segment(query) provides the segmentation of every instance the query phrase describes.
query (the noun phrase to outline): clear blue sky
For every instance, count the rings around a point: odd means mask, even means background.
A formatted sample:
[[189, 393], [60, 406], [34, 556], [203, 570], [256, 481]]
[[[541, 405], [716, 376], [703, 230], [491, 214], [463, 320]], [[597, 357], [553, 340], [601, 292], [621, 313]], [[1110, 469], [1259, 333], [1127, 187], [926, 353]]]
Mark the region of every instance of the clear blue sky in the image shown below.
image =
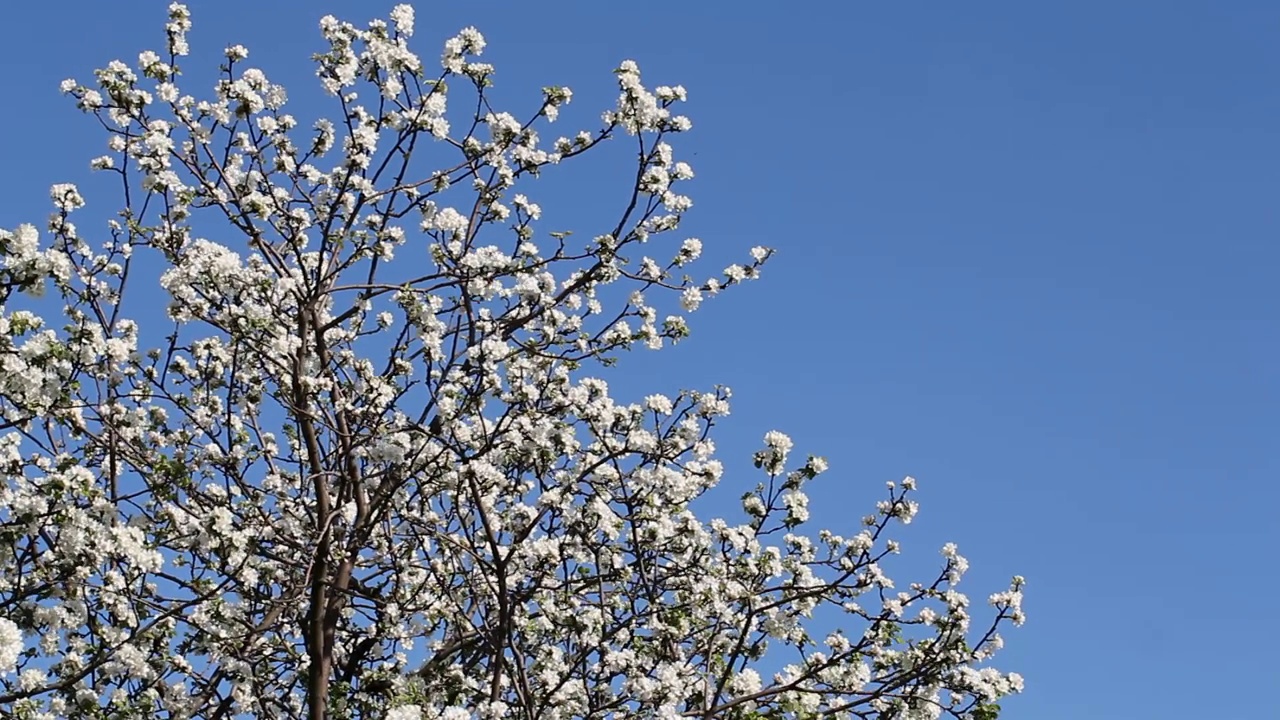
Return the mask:
[[[1010, 718], [1253, 718], [1274, 715], [1280, 628], [1274, 621], [1280, 466], [1280, 282], [1280, 41], [1280, 3], [1259, 0], [1036, 3], [704, 2], [679, 3], [420, 3], [416, 48], [434, 62], [442, 40], [469, 23], [486, 33], [500, 91], [529, 104], [543, 85], [566, 84], [578, 93], [569, 118], [595, 115], [614, 95], [609, 72], [624, 57], [638, 60], [649, 83], [685, 84], [696, 129], [675, 147], [697, 170], [686, 229], [724, 259], [763, 243], [780, 249], [761, 282], [712, 303], [695, 317], [693, 338], [673, 352], [629, 356], [617, 376], [634, 393], [727, 383], [735, 389], [735, 413], [718, 437], [738, 468], [766, 429], [787, 430], [802, 451], [826, 454], [833, 470], [814, 490], [817, 521], [839, 528], [879, 499], [883, 481], [911, 474], [920, 479], [922, 514], [904, 533], [903, 571], [935, 568], [941, 543], [955, 539], [974, 565], [966, 588], [981, 600], [1015, 572], [1027, 575], [1029, 623], [1010, 635], [1000, 665], [1025, 674], [1028, 693], [1005, 704]], [[58, 81], [160, 44], [165, 2], [9, 2], [1, 12], [7, 99], [0, 120], [0, 227], [45, 220], [49, 183], [83, 180], [105, 137], [56, 92]], [[251, 50], [250, 62], [301, 91], [325, 12], [361, 22], [389, 10], [393, 2], [254, 2], [194, 2], [193, 65], [212, 68], [223, 45], [240, 41]], [[580, 232], [606, 190], [587, 182], [543, 206]], [[756, 479], [728, 477], [734, 496]], [[105, 213], [104, 196], [88, 195], [89, 207]]]

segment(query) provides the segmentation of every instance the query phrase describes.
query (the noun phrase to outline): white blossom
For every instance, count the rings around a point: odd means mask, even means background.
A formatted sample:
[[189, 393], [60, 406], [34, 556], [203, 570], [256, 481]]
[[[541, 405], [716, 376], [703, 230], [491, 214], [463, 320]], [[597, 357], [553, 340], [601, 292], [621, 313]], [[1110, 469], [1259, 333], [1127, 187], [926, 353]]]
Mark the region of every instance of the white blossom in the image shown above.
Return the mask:
[[[51, 213], [0, 233], [0, 416], [0, 609], [0, 691], [25, 718], [299, 716], [329, 706], [363, 719], [474, 720], [534, 715], [554, 720], [611, 712], [620, 717], [838, 716], [847, 703], [884, 715], [930, 717], [943, 697], [983, 704], [1023, 690], [1024, 680], [987, 664], [1004, 644], [996, 629], [1025, 621], [1021, 576], [976, 611], [957, 586], [969, 563], [948, 543], [934, 575], [916, 583], [890, 577], [895, 529], [918, 515], [914, 479], [889, 484], [870, 514], [836, 513], [834, 530], [813, 530], [828, 463], [779, 430], [768, 431], [746, 470], [723, 458], [714, 436], [732, 409], [730, 388], [683, 389], [675, 376], [640, 391], [610, 374], [642, 348], [662, 350], [698, 331], [692, 315], [761, 273], [774, 250], [755, 246], [711, 268], [701, 267], [704, 241], [679, 235], [694, 173], [675, 140], [692, 125], [678, 110], [689, 94], [682, 85], [649, 86], [632, 59], [599, 77], [618, 92], [594, 125], [543, 138], [575, 92], [549, 85], [530, 107], [500, 107], [482, 33], [470, 26], [444, 42], [437, 71], [414, 51], [415, 8], [404, 4], [363, 25], [323, 16], [313, 81], [328, 98], [327, 117], [304, 121], [290, 112], [289, 95], [241, 46], [191, 47], [189, 8], [171, 3], [155, 48], [58, 86], [107, 138], [90, 166], [113, 179], [101, 189], [61, 182], [49, 188]], [[637, 202], [601, 230], [572, 232], [532, 178], [559, 173], [596, 151], [631, 163], [614, 177]], [[221, 70], [210, 90], [188, 84], [196, 59], [206, 51]], [[730, 517], [705, 519], [700, 509], [719, 492], [731, 493]], [[839, 613], [843, 632], [830, 632], [826, 613]]]
[[23, 649], [23, 640], [21, 631], [15, 623], [9, 619], [0, 617], [0, 674], [12, 673], [16, 668], [19, 655]]

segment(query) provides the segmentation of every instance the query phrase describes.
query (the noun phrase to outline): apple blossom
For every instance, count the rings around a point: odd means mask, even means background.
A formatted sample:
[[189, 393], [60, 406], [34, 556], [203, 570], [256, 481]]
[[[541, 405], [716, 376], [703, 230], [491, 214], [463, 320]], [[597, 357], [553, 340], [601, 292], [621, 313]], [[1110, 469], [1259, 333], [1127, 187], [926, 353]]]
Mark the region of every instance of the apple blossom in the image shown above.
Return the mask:
[[[544, 88], [541, 104], [522, 113], [490, 107], [493, 66], [477, 61], [487, 42], [474, 27], [446, 40], [438, 67], [410, 49], [417, 18], [408, 4], [363, 27], [324, 16], [315, 76], [336, 114], [309, 124], [290, 113], [290, 99], [241, 45], [226, 46], [214, 90], [201, 100], [180, 91], [192, 16], [179, 2], [169, 8], [163, 48], [106, 64], [88, 84], [68, 79], [60, 88], [106, 130], [106, 152], [89, 163], [123, 191], [102, 225], [85, 215], [105, 206], [70, 183], [54, 184], [44, 232], [29, 223], [0, 234], [0, 714], [17, 718], [539, 718], [994, 717], [1000, 697], [1023, 690], [1023, 678], [986, 664], [1003, 643], [998, 628], [1022, 623], [1023, 578], [988, 597], [992, 616], [980, 628], [958, 584], [969, 563], [949, 544], [932, 580], [899, 584], [885, 570], [901, 546], [888, 534], [916, 517], [915, 480], [892, 483], [861, 526], [811, 532], [807, 485], [830, 470], [821, 456], [795, 457], [796, 443], [781, 431], [766, 432], [752, 481], [725, 472], [710, 433], [729, 410], [729, 389], [654, 392], [627, 403], [600, 377], [629, 349], [664, 349], [692, 333], [691, 314], [759, 273], [774, 251], [756, 246], [723, 270], [692, 279], [704, 243], [678, 235], [693, 169], [672, 144], [692, 123], [676, 111], [688, 94], [683, 86], [647, 87], [634, 60], [615, 69], [618, 98], [594, 126], [544, 142], [542, 122], [566, 123], [571, 89]], [[623, 137], [640, 152], [616, 222], [578, 234], [546, 224], [535, 178]], [[690, 507], [721, 485], [742, 497], [736, 517], [702, 520]]]

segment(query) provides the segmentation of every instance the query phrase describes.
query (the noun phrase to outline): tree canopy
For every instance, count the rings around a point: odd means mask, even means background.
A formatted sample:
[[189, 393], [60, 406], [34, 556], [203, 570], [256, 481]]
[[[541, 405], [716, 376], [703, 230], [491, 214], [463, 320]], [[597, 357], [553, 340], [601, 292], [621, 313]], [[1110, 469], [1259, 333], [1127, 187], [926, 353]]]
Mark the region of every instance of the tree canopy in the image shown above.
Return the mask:
[[[684, 338], [701, 303], [757, 277], [773, 250], [745, 248], [740, 262], [712, 272], [701, 268], [702, 241], [678, 234], [693, 171], [671, 144], [692, 122], [677, 112], [687, 93], [681, 86], [647, 87], [632, 60], [614, 70], [619, 96], [594, 127], [543, 140], [574, 93], [553, 86], [522, 116], [491, 107], [492, 66], [479, 61], [486, 40], [472, 27], [447, 40], [438, 65], [411, 50], [415, 16], [407, 4], [361, 27], [326, 16], [315, 71], [334, 113], [309, 124], [290, 114], [287, 95], [236, 46], [226, 48], [214, 93], [203, 100], [180, 90], [191, 14], [170, 5], [163, 47], [61, 87], [106, 133], [108, 152], [90, 164], [119, 181], [118, 212], [102, 228], [75, 224], [85, 200], [74, 184], [54, 185], [48, 226], [0, 231], [0, 710], [14, 718], [775, 718], [991, 718], [1022, 678], [989, 667], [1003, 624], [1022, 622], [1022, 578], [990, 597], [991, 621], [971, 626], [969, 599], [955, 588], [969, 565], [953, 545], [944, 546], [937, 576], [898, 586], [882, 565], [900, 547], [888, 535], [917, 514], [914, 480], [895, 481], [859, 525], [812, 530], [804, 488], [828, 468], [820, 456], [797, 457], [786, 434], [770, 430], [754, 458], [757, 478], [726, 478], [710, 431], [730, 409], [727, 387], [615, 402], [605, 379], [622, 351], [667, 348]], [[635, 167], [620, 178], [617, 221], [582, 232], [544, 225], [532, 178], [561, 171], [583, 154], [621, 143], [634, 150]], [[736, 517], [701, 520], [690, 505], [722, 481], [745, 491]]]

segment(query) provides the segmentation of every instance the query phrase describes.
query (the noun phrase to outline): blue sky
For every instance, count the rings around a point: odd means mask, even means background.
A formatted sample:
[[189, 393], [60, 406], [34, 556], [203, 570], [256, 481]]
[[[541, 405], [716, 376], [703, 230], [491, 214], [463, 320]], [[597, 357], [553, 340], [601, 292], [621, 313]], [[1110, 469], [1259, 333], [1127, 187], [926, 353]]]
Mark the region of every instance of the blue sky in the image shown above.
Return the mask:
[[[714, 258], [736, 259], [755, 243], [779, 248], [762, 281], [711, 303], [695, 317], [694, 338], [670, 352], [629, 356], [615, 375], [624, 391], [649, 392], [724, 383], [735, 388], [735, 411], [717, 438], [737, 469], [768, 428], [790, 432], [801, 451], [826, 454], [833, 468], [814, 489], [816, 522], [846, 528], [881, 496], [883, 482], [909, 473], [920, 479], [922, 513], [903, 533], [899, 581], [937, 566], [939, 545], [953, 539], [974, 565], [964, 585], [977, 599], [1001, 588], [1015, 571], [1028, 577], [1028, 625], [1010, 634], [1000, 665], [1026, 675], [1027, 693], [1006, 703], [1009, 718], [1253, 718], [1272, 712], [1280, 631], [1265, 610], [1275, 606], [1280, 462], [1279, 284], [1280, 176], [1280, 3], [1136, 1], [1121, 3], [743, 3], [685, 2], [678, 6], [598, 3], [421, 3], [415, 48], [433, 60], [443, 39], [472, 23], [487, 34], [500, 92], [528, 108], [542, 85], [569, 84], [578, 94], [566, 117], [591, 117], [613, 98], [610, 70], [627, 57], [639, 61], [649, 84], [685, 84], [696, 129], [675, 146], [699, 174], [688, 190], [696, 202], [683, 230], [703, 238]], [[45, 221], [49, 183], [83, 180], [106, 138], [57, 93], [58, 81], [160, 44], [165, 2], [6, 4], [6, 110], [0, 114], [0, 227]], [[325, 12], [361, 22], [390, 9], [392, 2], [194, 2], [193, 67], [212, 68], [223, 45], [242, 42], [271, 77], [303, 90]], [[608, 190], [567, 171], [548, 212], [582, 233]], [[756, 478], [729, 476], [733, 497]], [[87, 195], [91, 210], [116, 197]]]

